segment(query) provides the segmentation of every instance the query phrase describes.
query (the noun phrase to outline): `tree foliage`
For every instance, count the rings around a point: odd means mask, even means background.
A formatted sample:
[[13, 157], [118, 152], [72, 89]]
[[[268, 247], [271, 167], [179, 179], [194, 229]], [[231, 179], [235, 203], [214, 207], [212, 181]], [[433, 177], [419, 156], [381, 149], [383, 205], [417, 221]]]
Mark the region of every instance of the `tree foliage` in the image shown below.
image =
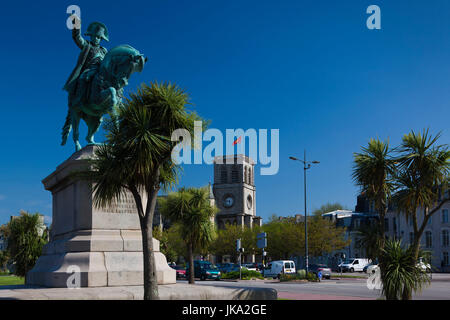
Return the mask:
[[253, 228], [248, 227], [244, 226], [235, 225], [227, 223], [224, 229], [217, 230], [217, 237], [212, 243], [209, 248], [211, 253], [221, 256], [227, 255], [231, 256], [231, 261], [238, 261], [238, 254], [236, 250], [236, 240], [241, 238], [241, 245], [244, 249], [246, 254], [253, 255], [262, 254], [262, 250], [257, 247], [257, 234], [263, 231], [261, 229], [259, 226], [253, 226]]
[[[195, 250], [205, 251], [213, 240], [215, 236], [214, 227], [212, 220], [218, 209], [209, 203], [209, 188], [182, 188], [177, 192], [171, 193], [165, 198], [160, 198], [160, 210], [163, 215], [172, 221], [178, 224], [180, 235], [186, 244], [188, 249], [189, 266], [193, 266], [193, 257]], [[189, 279], [189, 283], [194, 283], [194, 273], [192, 272]]]
[[[236, 247], [236, 239], [241, 239], [246, 254], [261, 254], [262, 250], [256, 247], [258, 233], [263, 232], [267, 232], [267, 248], [268, 256], [273, 260], [286, 259], [292, 256], [304, 254], [304, 222], [296, 223], [294, 217], [279, 220], [276, 216], [261, 227], [255, 226], [251, 228], [227, 224], [224, 230], [218, 230], [218, 234], [217, 238], [211, 246], [211, 251], [217, 255], [230, 255], [235, 262], [237, 258]], [[344, 248], [348, 243], [345, 239], [345, 228], [336, 228], [334, 223], [322, 218], [320, 215], [309, 219], [308, 224], [308, 245], [311, 256], [319, 256]]]
[[421, 290], [425, 285], [430, 283], [430, 280], [427, 274], [417, 264], [414, 252], [413, 247], [404, 248], [401, 243], [401, 241], [388, 239], [386, 242], [384, 247], [381, 251], [380, 267], [381, 273], [381, 279], [383, 286], [382, 292], [388, 300], [392, 300], [409, 299], [408, 295], [405, 296], [405, 293]]
[[9, 233], [8, 240], [8, 246], [7, 248], [11, 259], [15, 266], [14, 272], [17, 276], [24, 277], [26, 276], [27, 272], [31, 270], [42, 253], [42, 249], [47, 241], [47, 236], [44, 227], [40, 221], [40, 217], [38, 213], [32, 214], [21, 210], [20, 216], [12, 219], [8, 224]]
[[394, 189], [394, 182], [393, 177], [395, 173], [395, 165], [396, 161], [392, 156], [392, 149], [390, 149], [388, 142], [384, 142], [377, 139], [370, 139], [367, 147], [362, 147], [362, 153], [354, 153], [354, 161], [352, 177], [355, 182], [368, 199], [374, 203], [379, 216], [379, 239], [380, 249], [384, 244], [384, 222], [388, 207], [388, 202]]
[[319, 215], [330, 212], [338, 210], [343, 210], [344, 208], [341, 204], [336, 202], [337, 203], [327, 203], [321, 206], [320, 208], [313, 211], [313, 215]]
[[149, 85], [143, 84], [135, 93], [131, 93], [129, 98], [117, 111], [118, 116], [111, 116], [111, 121], [106, 122], [106, 143], [98, 147], [92, 160], [90, 170], [81, 174], [92, 182], [92, 189], [95, 204], [100, 207], [108, 206], [114, 201], [120, 201], [128, 190], [133, 195], [137, 209], [140, 223], [143, 245], [144, 279], [144, 299], [159, 299], [153, 244], [153, 217], [158, 193], [162, 187], [165, 191], [176, 184], [180, 168], [172, 162], [171, 154], [178, 141], [171, 141], [172, 133], [177, 129], [184, 129], [193, 134], [195, 120], [200, 120], [197, 114], [186, 109], [189, 102], [188, 94], [180, 88], [174, 84], [153, 82]]
[[[400, 213], [404, 214], [408, 220], [412, 220], [414, 239], [413, 244], [404, 253], [397, 244], [390, 242], [389, 252], [399, 257], [406, 257], [406, 252], [413, 255], [411, 259], [402, 259], [403, 272], [397, 271], [396, 276], [386, 278], [391, 289], [387, 288], [387, 295], [396, 297], [396, 290], [401, 287], [404, 291], [401, 296], [406, 299], [412, 299], [412, 290], [416, 290], [420, 283], [412, 283], [402, 284], [401, 281], [420, 281], [420, 277], [401, 278], [403, 273], [407, 274], [407, 270], [414, 271], [415, 264], [419, 256], [421, 238], [430, 218], [446, 202], [450, 199], [438, 196], [444, 194], [448, 184], [450, 165], [450, 152], [447, 145], [437, 145], [440, 133], [433, 137], [427, 129], [420, 133], [411, 132], [403, 136], [401, 145], [394, 149], [397, 153], [397, 157], [392, 157], [388, 144], [372, 139], [367, 148], [363, 148], [363, 153], [355, 155], [353, 177], [355, 181], [370, 200], [374, 202], [376, 207], [379, 211], [378, 239], [367, 239], [369, 247], [374, 248], [379, 244], [380, 259], [390, 256], [383, 249], [383, 244], [385, 240], [384, 217], [387, 210], [387, 201], [391, 200]], [[382, 269], [389, 264], [380, 260], [381, 273], [386, 275], [388, 271]], [[418, 216], [423, 216], [419, 225]], [[407, 261], [411, 264], [408, 268]]]

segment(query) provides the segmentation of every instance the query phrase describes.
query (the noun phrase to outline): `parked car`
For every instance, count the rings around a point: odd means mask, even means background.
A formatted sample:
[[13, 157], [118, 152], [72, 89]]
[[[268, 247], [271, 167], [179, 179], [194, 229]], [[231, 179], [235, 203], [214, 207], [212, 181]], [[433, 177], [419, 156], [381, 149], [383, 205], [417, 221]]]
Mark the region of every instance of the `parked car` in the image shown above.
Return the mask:
[[172, 268], [176, 270], [176, 278], [179, 279], [186, 279], [186, 268], [182, 266], [171, 266]]
[[242, 264], [242, 268], [243, 267], [250, 271], [258, 271], [257, 264], [255, 263], [245, 263], [247, 264]]
[[[422, 257], [420, 257], [416, 265], [424, 271], [424, 272], [432, 274], [431, 273], [431, 265], [428, 263], [424, 262]], [[367, 266], [366, 266], [364, 271], [367, 273], [375, 273], [378, 268], [379, 268], [378, 264], [371, 264]]]
[[281, 274], [295, 274], [296, 270], [294, 261], [290, 260], [278, 260], [280, 261], [275, 261], [269, 262], [264, 270], [264, 274], [266, 278], [267, 277], [280, 278]]
[[378, 264], [376, 263], [372, 263], [368, 265], [363, 268], [363, 272], [368, 273], [368, 274], [375, 273], [376, 269], [378, 268]]
[[369, 259], [363, 258], [351, 258], [338, 265], [339, 268], [342, 268], [342, 272], [356, 272], [354, 271], [362, 272], [365, 266], [369, 265], [370, 263]]
[[324, 264], [311, 264], [308, 269], [312, 272], [318, 276], [318, 273], [321, 272], [322, 274], [322, 278], [330, 279], [331, 277], [331, 268], [330, 268]]
[[[194, 260], [194, 277], [196, 278], [200, 278], [200, 280], [205, 280], [209, 279], [220, 280], [221, 276], [221, 273], [219, 269], [209, 261]], [[189, 263], [188, 265], [187, 263], [186, 273], [186, 277], [189, 277], [190, 269]]]
[[232, 271], [232, 270], [236, 268], [234, 263], [221, 263], [220, 264], [216, 264], [217, 268], [222, 272], [220, 273], [227, 273]]

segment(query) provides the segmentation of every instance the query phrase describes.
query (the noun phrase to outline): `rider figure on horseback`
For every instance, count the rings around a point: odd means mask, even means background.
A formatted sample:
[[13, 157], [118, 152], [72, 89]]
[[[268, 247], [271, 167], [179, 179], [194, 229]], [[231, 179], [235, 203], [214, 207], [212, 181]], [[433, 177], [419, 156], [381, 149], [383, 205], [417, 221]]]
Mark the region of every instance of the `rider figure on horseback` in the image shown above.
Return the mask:
[[[76, 66], [72, 72], [63, 89], [69, 92], [69, 107], [78, 105], [83, 103], [88, 99], [89, 93], [89, 83], [97, 71], [100, 64], [108, 51], [104, 47], [100, 46], [100, 41], [103, 40], [109, 41], [107, 27], [102, 23], [98, 22], [94, 22], [89, 25], [85, 34], [86, 36], [90, 36], [90, 41], [86, 41], [80, 34], [80, 28], [72, 28], [72, 37], [77, 46], [82, 50], [79, 56]], [[78, 17], [74, 16], [74, 19], [79, 19]]]

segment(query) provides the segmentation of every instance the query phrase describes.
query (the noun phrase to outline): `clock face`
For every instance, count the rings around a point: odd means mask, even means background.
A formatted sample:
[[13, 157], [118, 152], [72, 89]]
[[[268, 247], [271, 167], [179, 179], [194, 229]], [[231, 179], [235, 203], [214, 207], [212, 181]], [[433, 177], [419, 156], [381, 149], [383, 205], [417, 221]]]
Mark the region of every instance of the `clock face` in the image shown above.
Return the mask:
[[234, 197], [231, 195], [226, 195], [223, 201], [223, 203], [224, 207], [229, 208], [233, 206], [234, 202]]
[[252, 197], [249, 195], [247, 198], [247, 208], [250, 209], [252, 208]]

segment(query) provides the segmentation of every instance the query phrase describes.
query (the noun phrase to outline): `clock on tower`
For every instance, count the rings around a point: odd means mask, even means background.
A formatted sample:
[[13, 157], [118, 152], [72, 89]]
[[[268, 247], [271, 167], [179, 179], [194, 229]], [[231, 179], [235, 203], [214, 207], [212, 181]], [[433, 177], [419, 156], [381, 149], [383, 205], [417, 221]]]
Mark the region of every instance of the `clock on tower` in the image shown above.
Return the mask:
[[216, 222], [219, 228], [224, 228], [227, 223], [239, 225], [245, 225], [251, 227], [255, 222], [260, 225], [260, 218], [256, 217], [255, 202], [254, 165], [254, 161], [248, 157], [243, 155], [237, 155], [233, 156], [216, 157], [214, 160], [214, 183], [213, 187], [216, 204], [220, 211], [216, 216]]

